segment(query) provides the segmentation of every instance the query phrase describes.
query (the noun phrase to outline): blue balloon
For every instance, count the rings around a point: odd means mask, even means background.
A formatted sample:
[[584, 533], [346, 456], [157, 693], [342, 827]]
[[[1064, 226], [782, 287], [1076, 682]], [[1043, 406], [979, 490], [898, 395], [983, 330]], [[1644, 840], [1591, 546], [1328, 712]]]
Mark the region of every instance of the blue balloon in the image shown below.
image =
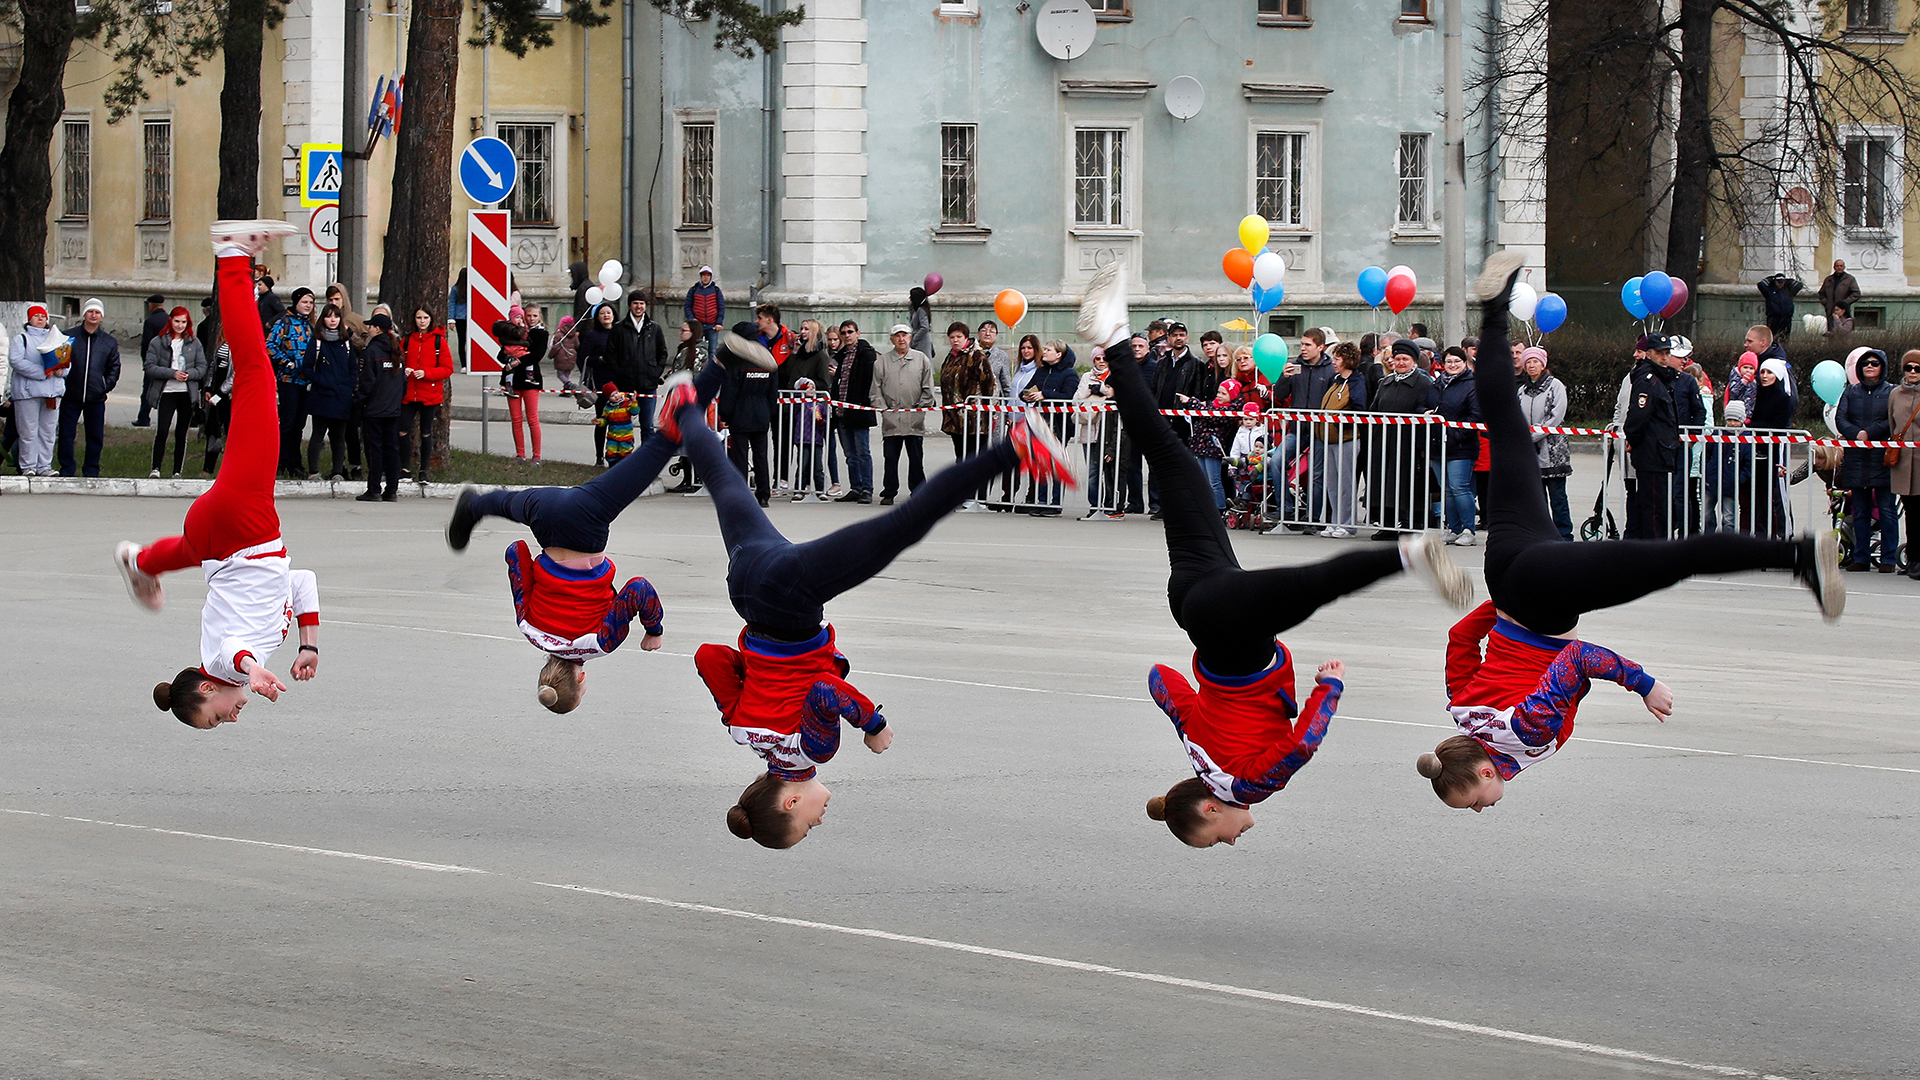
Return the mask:
[[1284, 297], [1284, 285], [1276, 285], [1271, 289], [1264, 289], [1256, 282], [1250, 286], [1250, 291], [1256, 311], [1262, 314], [1269, 312], [1280, 305]]
[[1567, 317], [1568, 311], [1565, 300], [1557, 294], [1549, 292], [1539, 298], [1535, 311], [1535, 323], [1541, 333], [1550, 333], [1563, 325]]
[[1621, 300], [1627, 311], [1637, 319], [1646, 319], [1651, 311], [1641, 299], [1642, 277], [1634, 277], [1624, 284], [1621, 291]]
[[1368, 266], [1358, 274], [1357, 287], [1360, 298], [1371, 307], [1377, 307], [1384, 303], [1388, 276], [1386, 271], [1376, 266]]
[[1641, 304], [1651, 313], [1656, 313], [1664, 309], [1673, 296], [1673, 280], [1663, 272], [1656, 270], [1645, 275], [1641, 280], [1640, 293]]

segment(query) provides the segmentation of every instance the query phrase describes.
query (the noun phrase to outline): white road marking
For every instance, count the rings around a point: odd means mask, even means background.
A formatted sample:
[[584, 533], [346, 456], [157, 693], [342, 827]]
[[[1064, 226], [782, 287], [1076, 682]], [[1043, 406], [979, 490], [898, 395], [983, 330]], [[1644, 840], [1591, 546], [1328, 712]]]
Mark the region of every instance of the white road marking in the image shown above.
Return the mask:
[[[1687, 1061], [1638, 1051], [1414, 1014], [1401, 1013], [1353, 1004], [1133, 970], [1087, 962], [865, 928], [846, 926], [569, 884], [531, 880], [524, 883], [555, 890], [645, 904], [672, 910], [758, 922], [962, 953], [1039, 966], [1369, 1018], [1636, 1063], [1689, 1070], [1710, 1075], [1755, 1080], [1786, 1080], [1779, 1077], [1733, 1066]], [[0, 813], [129, 830], [167, 836], [223, 842], [301, 854], [347, 859], [429, 872], [499, 876], [493, 872], [471, 867], [381, 856], [0, 807]]]

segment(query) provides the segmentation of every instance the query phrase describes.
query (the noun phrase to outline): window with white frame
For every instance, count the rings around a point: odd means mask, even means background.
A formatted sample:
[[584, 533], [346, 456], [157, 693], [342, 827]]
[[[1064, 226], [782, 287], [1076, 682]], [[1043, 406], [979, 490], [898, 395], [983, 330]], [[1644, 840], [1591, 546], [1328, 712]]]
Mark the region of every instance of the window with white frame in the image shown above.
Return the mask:
[[1089, 6], [1093, 11], [1098, 21], [1123, 21], [1131, 18], [1131, 0], [1089, 0]]
[[1264, 24], [1291, 23], [1305, 23], [1309, 21], [1308, 0], [1258, 0], [1257, 13], [1260, 22]]
[[512, 149], [518, 169], [518, 179], [507, 201], [514, 226], [549, 226], [555, 223], [552, 189], [554, 124], [503, 123], [496, 126], [496, 135]]
[[1402, 133], [1399, 138], [1397, 169], [1398, 177], [1398, 205], [1396, 223], [1402, 226], [1427, 227], [1431, 222], [1430, 201], [1430, 156], [1431, 138], [1429, 133]]
[[941, 131], [942, 152], [941, 225], [977, 225], [977, 125], [943, 125]]
[[680, 216], [682, 226], [711, 227], [713, 222], [714, 138], [716, 125], [711, 121], [681, 123], [681, 173]]
[[90, 216], [91, 190], [91, 129], [89, 120], [69, 120], [63, 121], [62, 157], [62, 218], [85, 219]]
[[1125, 228], [1129, 226], [1126, 209], [1126, 192], [1124, 188], [1125, 145], [1127, 133], [1125, 129], [1084, 128], [1075, 130], [1075, 224], [1081, 226]]
[[1843, 223], [1848, 228], [1874, 230], [1887, 229], [1889, 217], [1888, 196], [1889, 167], [1893, 157], [1891, 139], [1878, 136], [1855, 136], [1845, 142], [1843, 172]]
[[1893, 0], [1848, 0], [1846, 15], [1846, 30], [1887, 30], [1891, 28], [1891, 20]]
[[937, 14], [944, 17], [977, 17], [980, 13], [980, 7], [979, 0], [941, 0], [937, 10]]
[[1399, 20], [1405, 22], [1425, 22], [1430, 20], [1428, 0], [1400, 0], [1400, 9]]
[[1254, 193], [1255, 211], [1271, 223], [1285, 227], [1304, 228], [1306, 134], [1302, 132], [1264, 131], [1255, 135], [1255, 176]]
[[143, 125], [143, 207], [142, 220], [150, 222], [163, 222], [171, 219], [171, 188], [173, 160], [170, 119], [146, 120]]

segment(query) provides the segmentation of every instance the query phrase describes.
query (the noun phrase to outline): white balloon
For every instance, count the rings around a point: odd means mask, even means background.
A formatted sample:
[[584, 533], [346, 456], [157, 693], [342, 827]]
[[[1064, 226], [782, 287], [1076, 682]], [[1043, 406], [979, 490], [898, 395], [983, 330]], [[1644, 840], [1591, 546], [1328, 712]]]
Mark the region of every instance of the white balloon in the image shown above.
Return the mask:
[[585, 293], [585, 297], [589, 305], [596, 305], [602, 302], [604, 295], [601, 289], [597, 286], [590, 286]]
[[604, 299], [609, 302], [614, 302], [619, 300], [623, 294], [623, 288], [619, 283], [615, 283], [608, 285], [602, 290]]
[[623, 273], [623, 266], [616, 260], [607, 260], [599, 270], [598, 281], [604, 287], [618, 282]]
[[1286, 268], [1284, 261], [1280, 255], [1274, 252], [1266, 251], [1258, 255], [1254, 262], [1253, 279], [1262, 289], [1271, 289], [1281, 284]]
[[1401, 264], [1393, 267], [1389, 270], [1387, 275], [1389, 280], [1399, 276], [1415, 277], [1414, 271], [1408, 266]]
[[1512, 290], [1509, 311], [1512, 318], [1519, 321], [1532, 321], [1539, 299], [1537, 291], [1527, 282], [1515, 282]]

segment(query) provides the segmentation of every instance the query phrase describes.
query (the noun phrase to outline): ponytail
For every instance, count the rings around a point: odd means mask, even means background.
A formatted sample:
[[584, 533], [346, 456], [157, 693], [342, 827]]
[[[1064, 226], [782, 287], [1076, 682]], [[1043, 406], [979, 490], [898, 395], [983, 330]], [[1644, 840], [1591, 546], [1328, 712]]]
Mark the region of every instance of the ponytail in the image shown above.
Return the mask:
[[741, 839], [751, 840], [769, 849], [786, 849], [796, 844], [803, 834], [780, 805], [784, 782], [769, 774], [761, 774], [743, 791], [737, 803], [727, 811], [726, 820], [730, 833]]
[[1194, 844], [1193, 837], [1199, 834], [1205, 826], [1204, 808], [1207, 803], [1218, 801], [1203, 781], [1195, 777], [1177, 782], [1165, 795], [1152, 797], [1147, 804], [1147, 814], [1150, 819], [1165, 822], [1170, 832], [1185, 843]]
[[1441, 742], [1434, 751], [1420, 755], [1416, 762], [1417, 772], [1430, 780], [1436, 795], [1444, 799], [1454, 793], [1471, 789], [1479, 783], [1479, 770], [1482, 765], [1491, 764], [1491, 758], [1482, 743], [1467, 735], [1455, 735]]

